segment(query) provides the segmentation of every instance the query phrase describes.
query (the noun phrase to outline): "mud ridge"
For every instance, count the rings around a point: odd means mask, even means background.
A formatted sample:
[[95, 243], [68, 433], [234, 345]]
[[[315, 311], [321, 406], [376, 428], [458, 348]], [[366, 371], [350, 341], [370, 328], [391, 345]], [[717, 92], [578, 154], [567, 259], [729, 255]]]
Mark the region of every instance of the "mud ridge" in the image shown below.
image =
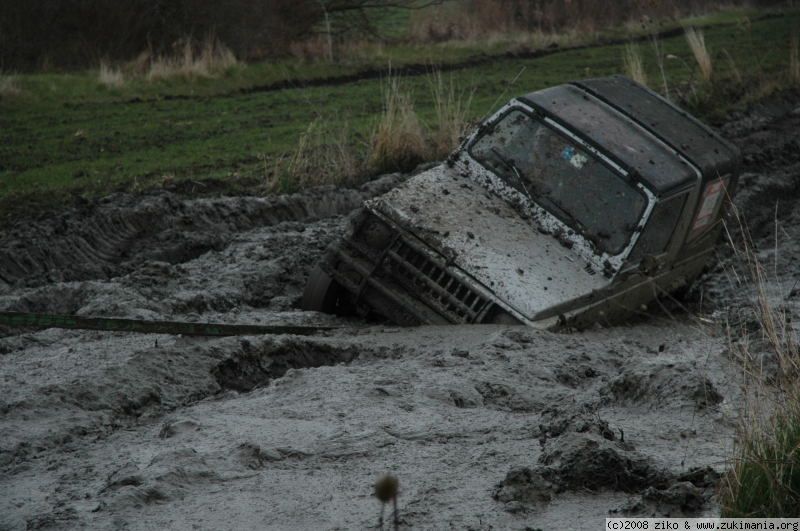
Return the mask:
[[291, 369], [313, 368], [341, 363], [349, 363], [358, 356], [353, 347], [341, 349], [324, 344], [311, 342], [267, 343], [255, 348], [248, 340], [242, 340], [242, 352], [223, 361], [211, 371], [221, 390], [230, 389], [240, 392], [247, 392], [267, 384], [276, 378], [280, 378]]
[[[509, 512], [541, 511], [560, 493], [567, 491], [586, 492], [619, 491], [635, 495], [622, 506], [612, 511], [630, 515], [696, 515], [710, 502], [720, 475], [708, 466], [677, 473], [659, 467], [648, 457], [637, 451], [633, 444], [624, 440], [624, 433], [613, 429], [607, 422], [597, 419], [585, 419], [575, 418], [566, 425], [555, 427], [556, 437], [540, 439], [543, 449], [536, 466], [516, 468], [509, 471], [503, 480], [495, 486], [492, 496]], [[554, 427], [542, 427], [543, 433], [549, 433]]]

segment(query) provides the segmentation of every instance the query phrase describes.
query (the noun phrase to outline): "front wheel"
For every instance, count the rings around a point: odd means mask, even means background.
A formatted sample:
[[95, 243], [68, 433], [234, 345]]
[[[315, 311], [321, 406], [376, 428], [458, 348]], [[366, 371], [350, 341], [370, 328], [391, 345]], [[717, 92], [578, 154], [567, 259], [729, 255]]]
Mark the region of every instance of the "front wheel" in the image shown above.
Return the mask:
[[302, 297], [301, 308], [308, 311], [317, 311], [327, 313], [336, 313], [339, 302], [339, 298], [343, 293], [343, 288], [321, 268], [318, 266], [311, 272]]

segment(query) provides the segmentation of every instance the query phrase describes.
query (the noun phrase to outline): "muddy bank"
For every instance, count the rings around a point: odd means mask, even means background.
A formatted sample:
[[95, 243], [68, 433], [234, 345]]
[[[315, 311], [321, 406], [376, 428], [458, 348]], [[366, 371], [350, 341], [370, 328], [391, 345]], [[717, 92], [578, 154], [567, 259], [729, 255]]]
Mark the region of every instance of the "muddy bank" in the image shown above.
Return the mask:
[[[693, 314], [672, 305], [623, 326], [561, 335], [514, 327], [457, 327], [401, 329], [300, 311], [296, 307], [309, 271], [346, 223], [346, 216], [360, 201], [392, 186], [401, 176], [389, 176], [358, 191], [325, 189], [281, 198], [229, 197], [194, 199], [164, 191], [142, 196], [116, 195], [52, 218], [20, 222], [0, 233], [0, 309], [233, 322], [338, 323], [352, 328], [311, 338], [259, 337], [212, 339], [51, 330], [31, 332], [0, 330], [0, 529], [52, 528], [347, 529], [376, 526], [379, 508], [370, 491], [376, 475], [389, 470], [401, 479], [401, 523], [407, 527], [472, 529], [557, 528], [596, 529], [609, 514], [700, 516], [715, 514], [715, 484], [727, 461], [740, 402], [738, 364], [730, 357], [724, 324], [731, 315], [747, 315], [753, 296], [733, 253], [720, 247], [718, 264], [699, 284], [688, 301]], [[731, 117], [721, 130], [743, 149], [745, 165], [737, 206], [744, 212], [763, 259], [771, 267], [770, 293], [796, 315], [800, 226], [800, 97], [791, 95]]]

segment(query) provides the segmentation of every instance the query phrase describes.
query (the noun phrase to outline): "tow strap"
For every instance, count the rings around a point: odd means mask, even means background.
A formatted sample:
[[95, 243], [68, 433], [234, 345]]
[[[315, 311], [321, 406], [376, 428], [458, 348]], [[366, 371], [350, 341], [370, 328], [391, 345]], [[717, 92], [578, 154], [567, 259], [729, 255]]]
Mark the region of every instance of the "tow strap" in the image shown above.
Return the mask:
[[341, 327], [329, 326], [263, 325], [247, 325], [216, 323], [202, 323], [92, 317], [37, 313], [13, 312], [0, 312], [0, 325], [15, 328], [35, 328], [40, 329], [53, 328], [126, 332], [196, 336], [229, 336], [275, 334], [310, 335], [323, 331], [336, 329]]

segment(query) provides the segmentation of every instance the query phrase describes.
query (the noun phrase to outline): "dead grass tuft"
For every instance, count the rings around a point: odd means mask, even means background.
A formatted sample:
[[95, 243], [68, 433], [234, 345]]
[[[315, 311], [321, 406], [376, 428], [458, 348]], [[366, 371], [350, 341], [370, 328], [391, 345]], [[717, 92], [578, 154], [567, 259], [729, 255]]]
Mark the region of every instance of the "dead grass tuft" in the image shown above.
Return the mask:
[[624, 47], [623, 56], [623, 63], [626, 74], [635, 81], [643, 85], [647, 85], [647, 76], [641, 51], [638, 45], [630, 43]]
[[408, 171], [427, 158], [429, 152], [423, 128], [414, 107], [411, 96], [402, 86], [399, 78], [391, 76], [383, 84], [383, 111], [379, 121], [372, 135], [369, 158], [369, 167], [375, 172]]
[[146, 75], [148, 80], [152, 81], [177, 77], [190, 78], [204, 78], [213, 77], [227, 71], [238, 64], [236, 57], [230, 49], [214, 37], [208, 37], [199, 46], [190, 39], [185, 39], [176, 45], [173, 55], [163, 55], [157, 56], [149, 61], [149, 68]]
[[104, 60], [99, 63], [98, 78], [99, 83], [108, 88], [118, 88], [123, 86], [125, 81], [123, 73], [120, 69], [112, 66]]
[[743, 77], [740, 70], [736, 64], [733, 58], [726, 48], [722, 50], [728, 62], [730, 73], [733, 79], [737, 84], [741, 85], [743, 82]]
[[711, 56], [705, 42], [704, 34], [702, 30], [697, 30], [692, 27], [687, 27], [685, 31], [686, 40], [695, 58], [698, 65], [701, 77], [706, 82], [711, 82], [713, 71], [713, 64]]
[[474, 93], [474, 88], [470, 91], [457, 91], [452, 75], [446, 83], [440, 71], [436, 71], [430, 76], [430, 81], [433, 97], [436, 121], [431, 131], [432, 157], [436, 159], [443, 159], [458, 147], [469, 125], [468, 117]]
[[332, 47], [328, 38], [322, 35], [316, 35], [306, 39], [290, 43], [289, 48], [289, 54], [299, 61], [309, 63], [323, 60], [333, 62], [333, 54]]
[[662, 82], [663, 94], [668, 100], [671, 99], [668, 81], [666, 73], [665, 62], [666, 56], [663, 51], [659, 40], [654, 33], [651, 38], [651, 42]]
[[308, 125], [307, 129], [300, 135], [295, 151], [275, 159], [271, 173], [265, 166], [268, 190], [286, 192], [324, 184], [343, 185], [354, 184], [363, 174], [363, 164], [354, 147], [354, 140], [349, 135], [350, 128], [339, 121], [317, 118]]
[[22, 92], [15, 75], [4, 73], [0, 69], [0, 98], [7, 99], [20, 95]]

